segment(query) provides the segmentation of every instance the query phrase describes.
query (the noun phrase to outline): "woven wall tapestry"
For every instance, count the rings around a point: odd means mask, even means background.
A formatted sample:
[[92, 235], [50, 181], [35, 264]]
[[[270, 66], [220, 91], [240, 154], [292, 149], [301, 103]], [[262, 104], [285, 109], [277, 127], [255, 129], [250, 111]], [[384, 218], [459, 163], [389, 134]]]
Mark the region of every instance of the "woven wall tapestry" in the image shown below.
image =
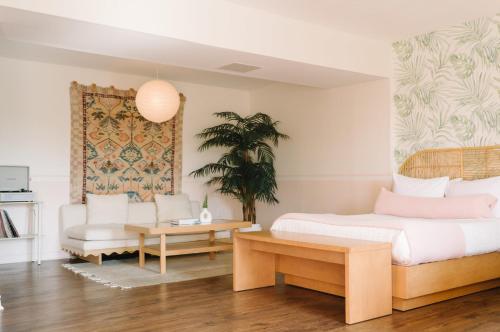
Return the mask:
[[182, 118], [185, 99], [181, 93], [181, 106], [174, 119], [159, 124], [148, 121], [139, 114], [135, 105], [135, 90], [117, 90], [112, 87], [104, 88], [94, 85], [86, 86], [73, 82], [70, 89], [71, 105], [71, 165], [70, 169], [71, 183], [70, 194], [72, 203], [85, 203], [85, 193], [106, 194], [127, 193], [131, 201], [153, 201], [155, 193], [170, 194], [180, 192], [181, 180]]

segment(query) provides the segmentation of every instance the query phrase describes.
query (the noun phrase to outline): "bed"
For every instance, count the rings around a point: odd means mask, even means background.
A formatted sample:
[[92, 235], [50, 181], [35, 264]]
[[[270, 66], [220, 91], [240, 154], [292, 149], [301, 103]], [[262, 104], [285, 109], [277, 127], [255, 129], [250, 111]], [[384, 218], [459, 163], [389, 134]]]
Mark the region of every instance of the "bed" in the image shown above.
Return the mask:
[[[280, 231], [331, 236], [363, 240], [392, 243], [392, 260], [394, 265], [409, 266], [432, 262], [490, 253], [500, 250], [500, 219], [492, 218], [477, 220], [450, 220], [406, 218], [387, 215], [368, 214], [356, 215], [308, 214], [290, 213], [282, 216], [273, 224], [272, 231]], [[463, 234], [464, 253], [460, 250], [454, 250], [451, 236], [446, 236], [453, 232]], [[425, 241], [418, 241], [419, 237], [425, 237]], [[419, 234], [411, 234], [415, 229]]]
[[[500, 286], [500, 219], [462, 220], [427, 220], [370, 214], [353, 216], [302, 214], [287, 214], [278, 219], [273, 225], [272, 230], [343, 237], [392, 243], [392, 258], [393, 308], [403, 311], [460, 296]], [[500, 176], [500, 145], [495, 146], [464, 148], [431, 149], [418, 152], [406, 160], [399, 170], [402, 175], [420, 178], [429, 178], [443, 176], [472, 180], [496, 176]], [[459, 233], [464, 235], [465, 253], [454, 249], [452, 238]], [[420, 240], [426, 233], [429, 237], [427, 242]], [[393, 225], [389, 227], [380, 226], [387, 224]]]

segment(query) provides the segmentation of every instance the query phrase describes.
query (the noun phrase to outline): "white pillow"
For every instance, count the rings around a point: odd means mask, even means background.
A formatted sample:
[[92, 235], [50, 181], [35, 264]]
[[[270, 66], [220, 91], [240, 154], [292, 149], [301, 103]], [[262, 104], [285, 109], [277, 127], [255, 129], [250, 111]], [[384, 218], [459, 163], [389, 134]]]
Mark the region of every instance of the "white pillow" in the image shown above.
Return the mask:
[[165, 195], [155, 194], [155, 200], [157, 208], [157, 217], [159, 222], [163, 222], [176, 219], [180, 219], [193, 218], [190, 201], [188, 195], [184, 194], [170, 195]]
[[86, 194], [87, 204], [86, 203], [87, 212], [86, 214], [87, 218], [87, 224], [123, 224], [127, 223], [128, 215], [128, 198], [127, 194], [106, 195]]
[[421, 197], [444, 197], [447, 188], [449, 183], [449, 177], [442, 177], [427, 179], [423, 179], [407, 177], [399, 174], [394, 173], [393, 176], [394, 183], [393, 184], [393, 192], [401, 195]]
[[470, 181], [463, 181], [451, 182], [445, 195], [450, 197], [457, 196], [479, 194], [490, 194], [494, 196], [498, 199], [497, 204], [493, 210], [493, 213], [496, 218], [500, 218], [500, 176], [498, 177], [493, 177], [482, 179]]

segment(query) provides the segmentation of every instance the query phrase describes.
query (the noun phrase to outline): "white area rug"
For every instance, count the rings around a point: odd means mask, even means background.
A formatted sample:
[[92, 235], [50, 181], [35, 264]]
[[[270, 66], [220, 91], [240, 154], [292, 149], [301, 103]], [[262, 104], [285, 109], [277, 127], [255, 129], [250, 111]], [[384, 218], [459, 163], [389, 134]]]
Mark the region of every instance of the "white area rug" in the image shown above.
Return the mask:
[[187, 255], [167, 257], [167, 272], [161, 276], [159, 273], [160, 269], [158, 257], [147, 257], [145, 268], [138, 267], [138, 257], [125, 259], [104, 261], [101, 266], [89, 263], [62, 264], [63, 267], [89, 279], [110, 287], [114, 287], [125, 289], [167, 283], [212, 277], [216, 276], [232, 274], [232, 253], [218, 253], [215, 260], [209, 260], [208, 254]]

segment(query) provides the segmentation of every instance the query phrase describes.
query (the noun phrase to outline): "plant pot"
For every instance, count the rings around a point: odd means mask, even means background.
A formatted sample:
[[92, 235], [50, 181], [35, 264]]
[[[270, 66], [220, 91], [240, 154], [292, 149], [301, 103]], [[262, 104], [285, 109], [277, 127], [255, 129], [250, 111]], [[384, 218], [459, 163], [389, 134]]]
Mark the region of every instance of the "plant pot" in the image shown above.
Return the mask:
[[205, 224], [210, 224], [212, 221], [212, 215], [208, 209], [207, 208], [203, 208], [201, 212], [199, 217], [200, 223]]
[[252, 224], [252, 226], [247, 228], [240, 228], [239, 231], [242, 232], [253, 232], [262, 231], [262, 228], [260, 224]]

